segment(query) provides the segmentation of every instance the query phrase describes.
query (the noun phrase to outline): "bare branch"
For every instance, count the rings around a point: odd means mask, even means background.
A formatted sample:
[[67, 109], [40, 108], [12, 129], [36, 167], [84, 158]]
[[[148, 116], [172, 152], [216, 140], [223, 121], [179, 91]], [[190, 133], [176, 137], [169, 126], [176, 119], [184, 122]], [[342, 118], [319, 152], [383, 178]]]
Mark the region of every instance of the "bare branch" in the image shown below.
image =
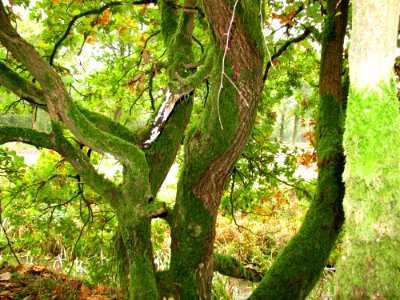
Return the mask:
[[[64, 40], [67, 38], [71, 31], [76, 21], [81, 18], [90, 15], [98, 15], [105, 11], [107, 9], [116, 6], [122, 5], [124, 3], [120, 1], [115, 1], [117, 2], [111, 2], [97, 9], [94, 9], [75, 15], [69, 23], [65, 32], [58, 42], [56, 43], [50, 56], [50, 60], [49, 61], [50, 65], [53, 65], [54, 59], [59, 47], [60, 47]], [[146, 1], [133, 1], [131, 4], [135, 5], [146, 4], [156, 3], [156, 1], [148, 0]]]
[[263, 78], [264, 82], [267, 78], [270, 67], [273, 65], [273, 60], [283, 54], [289, 46], [293, 44], [301, 41], [305, 39], [311, 34], [311, 30], [308, 28], [306, 28], [304, 32], [300, 35], [291, 39], [287, 40], [277, 52], [271, 56], [270, 60], [267, 63]]

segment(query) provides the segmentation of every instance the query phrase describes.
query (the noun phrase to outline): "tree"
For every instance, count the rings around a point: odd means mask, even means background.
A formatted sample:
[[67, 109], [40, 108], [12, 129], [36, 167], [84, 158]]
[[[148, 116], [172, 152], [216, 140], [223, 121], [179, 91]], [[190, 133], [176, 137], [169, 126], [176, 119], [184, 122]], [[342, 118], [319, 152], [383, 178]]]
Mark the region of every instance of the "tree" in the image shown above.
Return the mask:
[[400, 259], [398, 253], [400, 238], [398, 225], [400, 220], [399, 191], [399, 130], [400, 120], [396, 86], [393, 81], [393, 69], [398, 31], [400, 5], [399, 1], [380, 1], [379, 5], [373, 1], [353, 1], [352, 38], [349, 56], [350, 80], [351, 84], [347, 110], [344, 140], [344, 146], [346, 154], [346, 164], [345, 173], [346, 193], [344, 204], [346, 219], [346, 234], [343, 259], [339, 266], [337, 276], [338, 294], [341, 299], [395, 299], [400, 297], [400, 280], [399, 276]]
[[[0, 126], [0, 144], [14, 140], [57, 151], [74, 167], [82, 181], [105, 199], [115, 211], [119, 225], [119, 234], [116, 242], [122, 291], [127, 299], [153, 299], [172, 296], [176, 299], [210, 299], [213, 270], [217, 269], [227, 273], [247, 273], [233, 260], [213, 253], [216, 219], [222, 194], [234, 167], [245, 146], [254, 122], [263, 86], [274, 60], [293, 44], [306, 38], [313, 30], [307, 27], [299, 36], [282, 42], [282, 46], [270, 57], [264, 70], [264, 39], [261, 28], [263, 12], [259, 1], [249, 0], [242, 1], [210, 0], [198, 2], [193, 0], [177, 1], [157, 1], [157, 14], [153, 5], [155, 1], [114, 2], [92, 1], [85, 6], [79, 1], [38, 1], [39, 8], [33, 16], [41, 20], [41, 11], [48, 15], [43, 38], [53, 46], [36, 40], [36, 48], [19, 34], [13, 25], [15, 19], [11, 8], [6, 8], [0, 1], [0, 42], [8, 52], [0, 63], [0, 83], [20, 98], [48, 112], [51, 118], [51, 132], [46, 132], [15, 126]], [[318, 278], [336, 238], [343, 220], [341, 208], [343, 157], [341, 151], [341, 98], [342, 48], [347, 16], [347, 1], [328, 1], [328, 16], [324, 31], [323, 58], [320, 81], [321, 105], [319, 115], [318, 138], [320, 176], [317, 193], [300, 233], [288, 246], [255, 292], [253, 298], [263, 298], [271, 290], [272, 294], [293, 289], [293, 297], [305, 298]], [[110, 82], [107, 86], [89, 87], [84, 92], [69, 92], [69, 72], [60, 64], [63, 57], [93, 41], [100, 35], [108, 48], [103, 50], [109, 67], [105, 73], [97, 72], [97, 80]], [[157, 272], [153, 264], [153, 251], [150, 237], [151, 219], [164, 217], [171, 228], [171, 261], [169, 270]], [[157, 193], [175, 158], [184, 139], [184, 163], [179, 182], [175, 204], [172, 209], [156, 199]], [[148, 105], [154, 110], [146, 126], [123, 126], [121, 121], [132, 122], [133, 116], [126, 114], [121, 116], [121, 107], [133, 108], [126, 92], [119, 88], [122, 80], [140, 98], [146, 88], [149, 93]], [[123, 180], [115, 184], [97, 172], [90, 158], [81, 151], [82, 144], [99, 153], [111, 155], [123, 165]], [[147, 14], [156, 21], [142, 21], [150, 32], [142, 41], [134, 40], [133, 24], [124, 23], [120, 19], [141, 18]], [[201, 87], [204, 82], [210, 82], [210, 89], [200, 119], [193, 121], [192, 112], [195, 92], [209, 89]], [[114, 112], [111, 118], [95, 110], [90, 102], [93, 95], [111, 93], [112, 104], [101, 100]], [[279, 18], [288, 32], [293, 27], [293, 18], [304, 10], [304, 4], [298, 2]], [[160, 32], [163, 45], [157, 40], [152, 46], [165, 48], [166, 58], [157, 60], [146, 46]], [[287, 272], [294, 249], [300, 253], [296, 260], [298, 268]], [[153, 94], [157, 87], [163, 93], [163, 103], [155, 101]], [[130, 61], [131, 56], [147, 63], [144, 68]], [[63, 12], [63, 18], [51, 12], [59, 10]], [[132, 54], [132, 46], [137, 46], [139, 54]], [[123, 75], [115, 73], [116, 67], [121, 67]], [[309, 6], [318, 10], [319, 2]], [[324, 135], [327, 131], [334, 132], [333, 136]], [[142, 87], [148, 77], [147, 88]], [[156, 83], [160, 77], [164, 83]]]
[[[153, 124], [144, 134], [140, 135], [107, 118], [78, 106], [72, 99], [60, 77], [52, 68], [58, 47], [64, 40], [60, 39], [50, 57], [50, 64], [27, 42], [20, 36], [10, 22], [10, 14], [0, 1], [0, 42], [37, 81], [38, 86], [21, 77], [2, 62], [2, 83], [11, 91], [29, 101], [41, 106], [49, 112], [52, 122], [52, 131], [48, 133], [17, 127], [2, 127], [1, 143], [19, 141], [58, 151], [73, 166], [87, 184], [106, 199], [115, 211], [119, 224], [123, 248], [121, 252], [128, 264], [129, 284], [124, 279], [122, 285], [129, 286], [130, 298], [135, 299], [157, 299], [158, 293], [150, 239], [151, 219], [166, 211], [153, 200], [174, 159], [188, 121], [192, 105], [191, 94], [197, 84], [209, 76], [212, 86], [211, 94], [206, 106], [203, 120], [187, 139], [183, 175], [180, 181], [174, 210], [168, 212], [172, 234], [172, 254], [170, 270], [165, 274], [160, 274], [159, 282], [170, 282], [179, 287], [179, 291], [173, 291], [184, 299], [195, 298], [210, 298], [211, 283], [213, 268], [213, 242], [216, 216], [224, 186], [236, 160], [243, 148], [253, 122], [262, 87], [263, 42], [260, 23], [248, 25], [246, 19], [258, 19], [260, 3], [248, 1], [231, 5], [224, 1], [206, 1], [203, 6], [212, 34], [210, 47], [203, 68], [188, 76], [184, 75], [191, 69], [187, 65], [196, 63], [191, 49], [194, 15], [200, 9], [195, 7], [196, 1], [187, 0], [182, 7], [173, 2], [160, 1], [159, 5], [162, 13], [162, 33], [169, 57], [168, 72], [171, 82], [166, 105], [160, 108]], [[71, 134], [83, 144], [98, 152], [112, 154], [123, 166], [123, 182], [118, 186], [98, 174], [87, 157], [66, 137]], [[97, 15], [112, 6], [122, 4], [113, 2], [98, 9], [94, 9], [90, 12]], [[69, 23], [70, 27], [82, 14], [78, 15]], [[170, 292], [165, 283], [162, 292]], [[136, 4], [151, 3], [139, 0]]]
[[327, 18], [324, 25], [322, 46], [320, 78], [320, 99], [316, 132], [319, 174], [317, 188], [311, 205], [304, 221], [299, 231], [283, 250], [250, 298], [251, 299], [304, 299], [314, 286], [325, 266], [330, 253], [334, 245], [344, 220], [342, 205], [344, 187], [341, 178], [344, 165], [344, 159], [342, 147], [343, 125], [343, 100], [347, 96], [342, 91], [343, 44], [347, 23], [348, 1], [342, 1], [330, 0], [327, 5]]

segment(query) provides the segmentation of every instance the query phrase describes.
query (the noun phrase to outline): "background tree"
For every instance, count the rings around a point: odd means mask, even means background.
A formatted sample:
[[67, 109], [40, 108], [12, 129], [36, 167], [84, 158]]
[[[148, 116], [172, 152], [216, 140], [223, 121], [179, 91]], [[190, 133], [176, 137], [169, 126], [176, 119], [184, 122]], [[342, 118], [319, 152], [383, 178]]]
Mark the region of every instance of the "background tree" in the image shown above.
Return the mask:
[[382, 1], [378, 4], [373, 1], [354, 1], [352, 17], [352, 37], [349, 61], [351, 87], [347, 110], [346, 127], [344, 141], [346, 156], [346, 167], [345, 171], [346, 193], [344, 204], [346, 219], [346, 234], [344, 256], [337, 272], [338, 294], [341, 299], [394, 299], [399, 297], [400, 281], [398, 272], [400, 264], [398, 249], [400, 241], [399, 228], [400, 208], [398, 198], [399, 192], [399, 132], [400, 120], [396, 86], [393, 79], [393, 69], [398, 31], [400, 7], [399, 1]]

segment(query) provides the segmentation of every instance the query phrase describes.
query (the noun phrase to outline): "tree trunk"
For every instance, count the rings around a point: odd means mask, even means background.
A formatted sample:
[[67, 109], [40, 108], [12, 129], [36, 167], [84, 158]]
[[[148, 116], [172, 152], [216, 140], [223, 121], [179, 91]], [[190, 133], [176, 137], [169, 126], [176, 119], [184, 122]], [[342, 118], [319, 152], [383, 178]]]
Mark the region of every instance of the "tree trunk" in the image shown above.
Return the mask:
[[260, 284], [249, 299], [305, 299], [314, 286], [325, 266], [330, 253], [334, 245], [343, 221], [342, 201], [344, 193], [344, 188], [341, 177], [344, 164], [342, 145], [342, 105], [341, 84], [343, 44], [347, 21], [348, 1], [338, 0], [329, 0], [328, 5], [328, 17], [324, 27], [324, 38], [322, 47], [322, 58], [320, 74], [320, 102], [319, 106], [316, 132], [319, 174], [316, 193], [302, 225], [299, 231], [280, 254]]
[[294, 116], [293, 126], [292, 141], [292, 145], [295, 145], [297, 140], [298, 131], [299, 121], [299, 116], [297, 115]]
[[284, 139], [285, 123], [285, 112], [283, 108], [281, 111], [280, 124], [279, 137], [279, 141], [280, 143], [284, 143]]
[[344, 201], [344, 207], [346, 219], [346, 231], [343, 258], [339, 265], [336, 277], [338, 294], [339, 299], [400, 299], [400, 258], [399, 254], [400, 244], [400, 203], [398, 199], [400, 194], [399, 156], [400, 133], [399, 135], [400, 120], [396, 86], [393, 81], [393, 68], [398, 31], [400, 4], [398, 0], [371, 1], [367, 0], [353, 2], [352, 25], [352, 42], [349, 56], [350, 78], [351, 86], [347, 108], [346, 127], [344, 138], [344, 146], [346, 153], [346, 166], [345, 173], [346, 195]]
[[[250, 5], [244, 5], [239, 1], [233, 5], [227, 0], [206, 0], [203, 4], [214, 34], [216, 47], [215, 51], [210, 55], [214, 55], [214, 70], [211, 76], [212, 87], [204, 118], [200, 125], [193, 130], [185, 146], [185, 159], [183, 171], [178, 184], [177, 198], [173, 213], [173, 222], [171, 226], [171, 255], [170, 278], [180, 286], [179, 299], [211, 299], [211, 290], [213, 271], [213, 249], [215, 233], [215, 224], [221, 198], [227, 181], [234, 165], [245, 145], [254, 121], [257, 106], [263, 84], [262, 75], [263, 49], [259, 46], [264, 44], [261, 32], [261, 23], [248, 25], [247, 19], [259, 19], [259, 4], [257, 0]], [[229, 38], [229, 49], [226, 43]]]

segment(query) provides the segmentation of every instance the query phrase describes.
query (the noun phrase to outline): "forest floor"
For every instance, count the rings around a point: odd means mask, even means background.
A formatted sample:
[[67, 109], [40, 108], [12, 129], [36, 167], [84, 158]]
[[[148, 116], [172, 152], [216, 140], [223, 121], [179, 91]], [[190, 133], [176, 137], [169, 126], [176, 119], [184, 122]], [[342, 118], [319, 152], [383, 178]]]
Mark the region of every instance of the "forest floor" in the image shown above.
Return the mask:
[[19, 265], [15, 267], [4, 264], [0, 269], [0, 299], [11, 300], [22, 299], [26, 300], [47, 299], [53, 299], [62, 300], [67, 299], [92, 300], [123, 299], [119, 293], [118, 290], [108, 288], [101, 285], [95, 286], [91, 286], [81, 281], [56, 272], [44, 266], [38, 265]]

